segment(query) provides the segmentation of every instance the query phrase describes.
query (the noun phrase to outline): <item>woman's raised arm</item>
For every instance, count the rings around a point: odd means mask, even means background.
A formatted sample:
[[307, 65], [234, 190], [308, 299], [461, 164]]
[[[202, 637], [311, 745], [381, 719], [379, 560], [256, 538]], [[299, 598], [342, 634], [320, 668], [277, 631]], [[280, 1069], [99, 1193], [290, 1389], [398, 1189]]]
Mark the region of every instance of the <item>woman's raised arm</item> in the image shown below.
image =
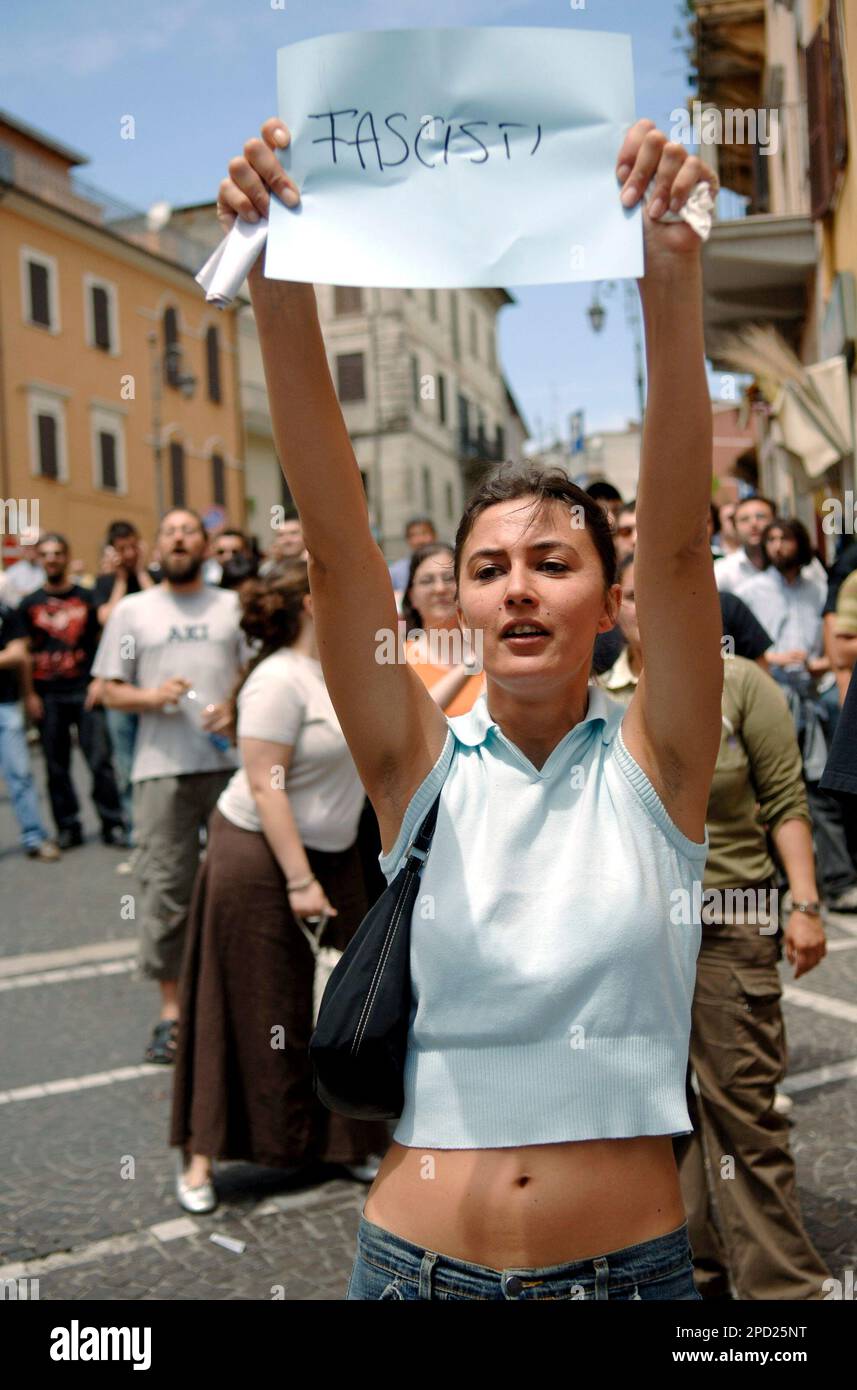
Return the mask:
[[[390, 576], [382, 554], [371, 535], [362, 481], [330, 374], [312, 285], [264, 278], [259, 260], [248, 278], [263, 361], [277, 454], [300, 517], [307, 552], [316, 634], [326, 683], [355, 763], [378, 815], [385, 850], [391, 847], [411, 795], [439, 757], [447, 734], [446, 719], [408, 663], [388, 660], [391, 648], [397, 653], [398, 618]], [[219, 192], [218, 217], [227, 231], [237, 215], [251, 221], [268, 214], [270, 190], [292, 207], [300, 200], [297, 188], [283, 170], [274, 151], [289, 144], [289, 130], [275, 117], [262, 126], [261, 139], [248, 140], [243, 155], [232, 160]]]
[[654, 180], [651, 200], [643, 213], [646, 264], [640, 287], [645, 323], [648, 387], [637, 498], [636, 602], [643, 656], [643, 673], [623, 725], [627, 746], [653, 782], [675, 823], [689, 838], [702, 841], [711, 779], [719, 747], [722, 664], [720, 649], [722, 623], [707, 532], [712, 476], [712, 413], [705, 369], [702, 315], [701, 241], [688, 224], [659, 221], [667, 210], [679, 211], [700, 179], [716, 187], [714, 172], [647, 121], [640, 121], [630, 130], [617, 161], [623, 204], [633, 207]]

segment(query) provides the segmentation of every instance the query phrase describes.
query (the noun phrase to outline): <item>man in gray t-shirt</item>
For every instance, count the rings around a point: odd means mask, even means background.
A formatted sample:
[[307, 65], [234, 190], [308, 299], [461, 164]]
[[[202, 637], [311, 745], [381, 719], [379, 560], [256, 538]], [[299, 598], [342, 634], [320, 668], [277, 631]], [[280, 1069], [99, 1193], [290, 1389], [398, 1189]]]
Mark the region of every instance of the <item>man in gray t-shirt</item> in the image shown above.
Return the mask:
[[162, 998], [161, 1015], [146, 1053], [146, 1061], [170, 1063], [174, 1059], [178, 1014], [177, 986], [190, 901], [199, 859], [200, 834], [239, 760], [226, 739], [216, 731], [239, 674], [242, 653], [237, 594], [205, 586], [201, 574], [207, 539], [200, 517], [189, 509], [175, 509], [164, 516], [158, 536], [163, 582], [155, 587], [122, 599], [109, 617], [93, 666], [93, 675], [104, 680], [104, 705], [140, 715], [132, 775], [134, 787], [134, 821], [142, 858], [143, 913], [140, 928], [140, 969], [143, 976], [159, 981]]

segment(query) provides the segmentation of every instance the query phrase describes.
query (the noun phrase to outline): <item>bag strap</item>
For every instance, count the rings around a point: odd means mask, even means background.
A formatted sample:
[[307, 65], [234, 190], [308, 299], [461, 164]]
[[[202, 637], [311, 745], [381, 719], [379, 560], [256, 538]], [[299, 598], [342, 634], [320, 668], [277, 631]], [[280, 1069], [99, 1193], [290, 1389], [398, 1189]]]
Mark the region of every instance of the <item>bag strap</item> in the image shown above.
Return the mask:
[[406, 869], [412, 873], [419, 874], [427, 857], [435, 829], [440, 800], [442, 792], [440, 792], [425, 817], [418, 833], [415, 837], [407, 853]]

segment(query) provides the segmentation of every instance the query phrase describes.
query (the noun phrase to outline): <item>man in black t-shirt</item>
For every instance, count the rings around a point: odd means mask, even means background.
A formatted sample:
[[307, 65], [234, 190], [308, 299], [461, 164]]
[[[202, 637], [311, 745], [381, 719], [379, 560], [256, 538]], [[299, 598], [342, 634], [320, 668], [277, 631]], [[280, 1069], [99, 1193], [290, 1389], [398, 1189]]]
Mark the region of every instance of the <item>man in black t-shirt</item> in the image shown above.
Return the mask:
[[52, 862], [61, 858], [57, 847], [50, 841], [42, 821], [37, 793], [31, 770], [23, 716], [20, 705], [21, 683], [29, 689], [29, 660], [26, 641], [26, 628], [19, 612], [0, 601], [0, 773], [5, 781], [20, 831], [21, 844], [29, 857], [44, 862]]
[[101, 823], [103, 842], [125, 846], [127, 842], [113, 766], [104, 710], [94, 706], [87, 689], [99, 634], [98, 619], [91, 592], [68, 580], [69, 548], [64, 536], [48, 532], [39, 542], [39, 558], [47, 575], [44, 585], [22, 601], [19, 611], [26, 627], [32, 654], [34, 691], [26, 700], [28, 711], [39, 727], [47, 768], [48, 789], [61, 848], [71, 848], [82, 843], [79, 804], [70, 775], [71, 729], [76, 726], [80, 747], [93, 777], [92, 798]]
[[107, 532], [105, 558], [110, 567], [108, 572], [99, 575], [94, 585], [93, 596], [99, 623], [102, 629], [106, 626], [109, 616], [122, 598], [153, 586], [154, 582], [146, 566], [145, 554], [139, 533], [132, 523], [125, 521], [116, 521], [111, 524]]

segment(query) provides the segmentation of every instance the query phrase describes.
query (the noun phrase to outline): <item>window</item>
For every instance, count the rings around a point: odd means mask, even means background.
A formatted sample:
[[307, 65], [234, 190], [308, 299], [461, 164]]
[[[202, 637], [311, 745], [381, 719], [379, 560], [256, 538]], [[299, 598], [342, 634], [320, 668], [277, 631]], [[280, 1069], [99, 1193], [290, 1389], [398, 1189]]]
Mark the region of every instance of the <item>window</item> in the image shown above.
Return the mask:
[[65, 393], [31, 389], [28, 394], [28, 409], [30, 433], [30, 470], [34, 476], [61, 482], [66, 481], [68, 476], [65, 425]]
[[39, 459], [39, 473], [46, 478], [58, 479], [58, 426], [55, 416], [49, 413], [39, 413], [37, 418], [38, 424]]
[[338, 316], [359, 313], [363, 311], [362, 291], [361, 287], [337, 286], [334, 289], [334, 313]]
[[100, 458], [101, 487], [106, 490], [118, 491], [118, 468], [117, 463], [116, 436], [106, 431], [98, 431]]
[[220, 366], [218, 330], [216, 326], [210, 326], [206, 333], [206, 354], [208, 399], [212, 402], [217, 403], [221, 401]]
[[106, 290], [100, 285], [92, 288], [92, 308], [94, 324], [94, 330], [93, 334], [95, 345], [101, 349], [109, 351], [110, 347], [109, 310]]
[[447, 480], [445, 487], [447, 518], [450, 520], [454, 519], [454, 491], [452, 483]]
[[226, 506], [226, 491], [225, 462], [223, 457], [217, 453], [213, 453], [211, 458], [212, 472], [212, 503], [217, 506]]
[[337, 355], [336, 359], [337, 375], [337, 389], [339, 400], [343, 402], [360, 401], [365, 400], [364, 354], [360, 352]]
[[459, 324], [457, 292], [454, 290], [450, 290], [450, 321], [453, 357], [457, 360], [460, 360], [460, 328]]
[[433, 322], [437, 321], [438, 316], [437, 293], [435, 289], [428, 289], [428, 305], [430, 318]]
[[171, 441], [169, 448], [172, 506], [177, 507], [186, 505], [185, 470], [184, 446], [178, 441]]
[[480, 408], [478, 411], [477, 436], [477, 445], [479, 453], [484, 456], [487, 451], [485, 419], [484, 411]]
[[438, 386], [438, 407], [440, 423], [445, 425], [447, 421], [446, 380], [442, 374], [438, 374], [437, 382]]
[[57, 293], [58, 275], [56, 259], [31, 248], [21, 247], [22, 296], [25, 323], [43, 328], [55, 333], [60, 330], [58, 297]]
[[360, 470], [360, 474], [365, 495], [368, 502], [370, 496], [370, 476], [368, 470]]
[[505, 433], [504, 429], [501, 425], [497, 425], [495, 431], [495, 458], [499, 461], [505, 459]]
[[423, 507], [429, 515], [433, 512], [433, 493], [431, 472], [428, 467], [423, 467], [421, 471], [422, 477], [423, 501]]
[[845, 86], [843, 72], [842, 43], [838, 0], [830, 0], [827, 37], [821, 24], [805, 50], [811, 203], [811, 215], [814, 220], [823, 217], [834, 207], [839, 173], [848, 159]]
[[420, 400], [419, 360], [417, 354], [411, 354], [410, 359], [412, 392], [414, 405], [419, 409]]
[[84, 274], [85, 323], [86, 341], [89, 346], [116, 356], [119, 349], [116, 304], [116, 286], [90, 274]]
[[470, 351], [474, 358], [478, 358], [478, 322], [476, 312], [471, 309], [470, 320]]
[[460, 452], [465, 453], [468, 451], [470, 435], [469, 410], [469, 403], [465, 395], [459, 394], [458, 399], [458, 415]]
[[93, 484], [96, 489], [117, 493], [126, 492], [123, 415], [100, 406], [92, 406], [91, 411], [91, 447], [93, 463]]
[[163, 320], [164, 366], [164, 379], [167, 384], [178, 388], [180, 372], [180, 350], [178, 340], [178, 322], [176, 309], [171, 306], [164, 311]]

